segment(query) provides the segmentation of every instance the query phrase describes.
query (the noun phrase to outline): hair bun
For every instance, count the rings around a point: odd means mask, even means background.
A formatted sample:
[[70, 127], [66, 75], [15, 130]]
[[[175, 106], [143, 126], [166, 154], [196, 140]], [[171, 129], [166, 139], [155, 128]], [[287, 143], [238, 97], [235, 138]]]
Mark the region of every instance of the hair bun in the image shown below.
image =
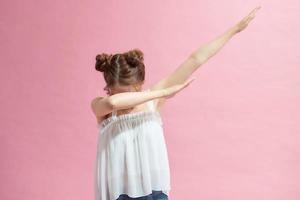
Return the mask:
[[98, 54], [96, 57], [96, 61], [95, 68], [96, 70], [101, 72], [105, 72], [110, 65], [110, 60], [111, 62], [112, 55], [109, 55], [105, 53], [101, 53], [103, 54]]
[[139, 64], [140, 63], [144, 61], [144, 55], [142, 51], [138, 49], [134, 49], [129, 51], [125, 53], [124, 54], [124, 55], [128, 64], [133, 67], [137, 67]]

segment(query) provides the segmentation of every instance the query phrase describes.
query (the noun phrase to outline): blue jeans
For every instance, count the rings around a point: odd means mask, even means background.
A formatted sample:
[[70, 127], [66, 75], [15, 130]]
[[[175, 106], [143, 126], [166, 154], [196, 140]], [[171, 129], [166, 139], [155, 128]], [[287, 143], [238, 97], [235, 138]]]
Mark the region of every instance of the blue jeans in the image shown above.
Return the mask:
[[168, 200], [168, 196], [164, 193], [161, 191], [156, 191], [152, 190], [152, 194], [150, 194], [146, 196], [138, 197], [134, 198], [130, 197], [126, 194], [121, 194], [118, 198], [117, 200]]

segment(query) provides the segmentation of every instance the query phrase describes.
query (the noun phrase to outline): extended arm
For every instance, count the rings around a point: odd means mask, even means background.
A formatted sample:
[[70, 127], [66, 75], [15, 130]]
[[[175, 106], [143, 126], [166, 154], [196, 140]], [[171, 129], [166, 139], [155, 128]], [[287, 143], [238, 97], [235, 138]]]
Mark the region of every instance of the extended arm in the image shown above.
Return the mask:
[[[179, 84], [185, 81], [202, 65], [210, 58], [218, 52], [235, 34], [246, 28], [248, 24], [254, 17], [255, 12], [261, 7], [256, 7], [245, 17], [238, 23], [234, 26], [230, 28], [220, 35], [213, 40], [203, 45], [191, 53], [187, 59], [175, 69], [176, 70], [165, 78], [161, 80], [151, 87], [151, 90], [161, 89], [167, 87], [177, 84]], [[161, 98], [156, 101], [158, 111], [166, 99]]]
[[[193, 52], [192, 53], [178, 68], [168, 76], [165, 78], [156, 83], [155, 85], [151, 87], [151, 90], [155, 90], [164, 88], [177, 84], [179, 84], [185, 81], [203, 64], [211, 57], [217, 53], [232, 36], [236, 33], [234, 28], [230, 28], [230, 29], [212, 41], [202, 46]], [[160, 111], [162, 106], [164, 103], [166, 99], [164, 98], [160, 98], [156, 100], [155, 99], [156, 108], [159, 112]]]
[[160, 83], [165, 87], [169, 87], [168, 86], [181, 83], [187, 80], [191, 75], [194, 72], [210, 58], [218, 52], [230, 39], [236, 33], [235, 28], [234, 26], [210, 42], [201, 46], [193, 52], [191, 54], [178, 68]]

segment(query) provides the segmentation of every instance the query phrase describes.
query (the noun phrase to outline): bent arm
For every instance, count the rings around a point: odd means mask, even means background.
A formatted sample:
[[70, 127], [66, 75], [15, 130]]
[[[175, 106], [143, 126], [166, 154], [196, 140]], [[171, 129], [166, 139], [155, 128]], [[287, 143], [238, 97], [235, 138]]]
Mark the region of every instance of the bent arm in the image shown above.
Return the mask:
[[153, 99], [154, 99], [166, 96], [165, 95], [165, 93], [164, 89], [160, 89], [162, 90], [145, 91], [137, 92], [124, 92], [115, 94], [110, 96], [110, 100], [112, 107], [113, 110], [125, 109], [133, 107], [137, 105]]
[[150, 100], [158, 98], [163, 97], [167, 94], [164, 89], [160, 89], [162, 90], [147, 91], [137, 92], [124, 92], [105, 97], [97, 97], [93, 99], [91, 103], [91, 107], [93, 112], [96, 116], [101, 117], [115, 110], [125, 109], [130, 108]]

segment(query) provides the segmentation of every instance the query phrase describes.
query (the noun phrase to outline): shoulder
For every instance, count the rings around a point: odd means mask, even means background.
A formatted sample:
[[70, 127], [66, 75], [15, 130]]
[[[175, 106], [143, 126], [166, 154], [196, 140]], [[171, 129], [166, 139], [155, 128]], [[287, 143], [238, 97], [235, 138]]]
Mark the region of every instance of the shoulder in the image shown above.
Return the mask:
[[90, 108], [91, 108], [94, 113], [95, 111], [96, 103], [101, 99], [105, 98], [103, 97], [97, 97], [93, 98], [90, 102]]
[[100, 96], [102, 97], [95, 97], [91, 100], [90, 105], [92, 106], [99, 100], [105, 97]]
[[101, 123], [102, 121], [103, 120], [107, 118], [108, 116], [109, 115], [99, 116], [98, 116], [96, 112], [97, 108], [97, 102], [102, 99], [106, 97], [100, 96], [102, 97], [97, 97], [93, 98], [90, 102], [90, 106], [92, 110], [95, 115], [97, 122], [97, 123]]
[[96, 111], [98, 108], [99, 107], [99, 103], [98, 102], [105, 97], [99, 96], [101, 97], [97, 96], [99, 97], [94, 97], [90, 102], [90, 107], [96, 116], [97, 116]]

